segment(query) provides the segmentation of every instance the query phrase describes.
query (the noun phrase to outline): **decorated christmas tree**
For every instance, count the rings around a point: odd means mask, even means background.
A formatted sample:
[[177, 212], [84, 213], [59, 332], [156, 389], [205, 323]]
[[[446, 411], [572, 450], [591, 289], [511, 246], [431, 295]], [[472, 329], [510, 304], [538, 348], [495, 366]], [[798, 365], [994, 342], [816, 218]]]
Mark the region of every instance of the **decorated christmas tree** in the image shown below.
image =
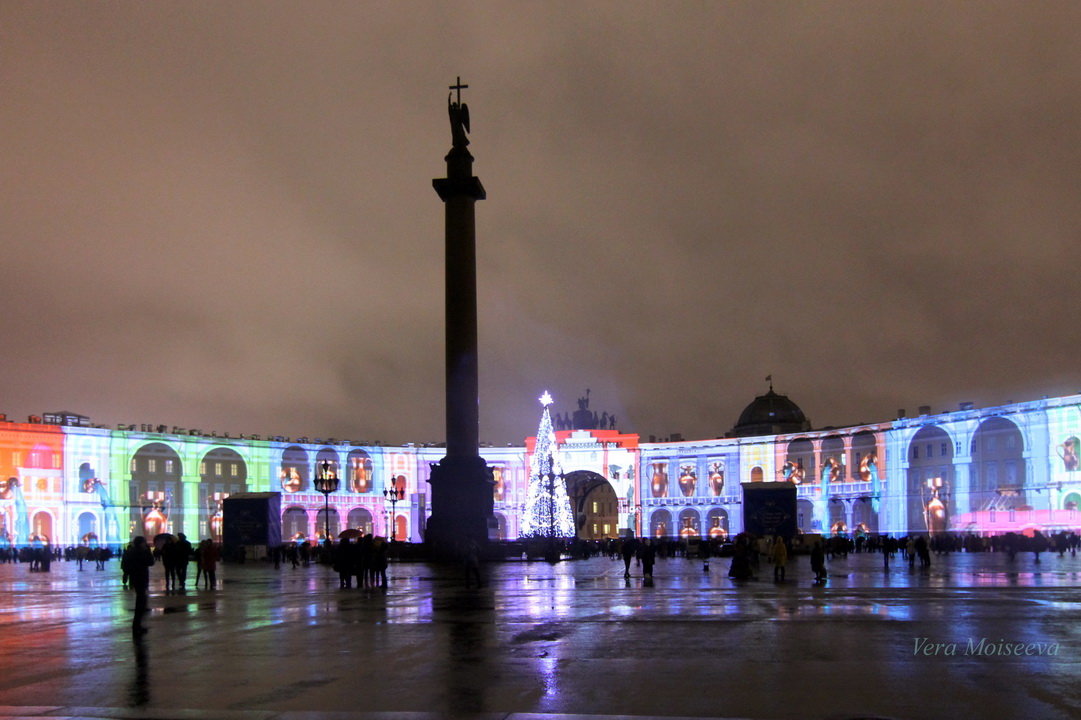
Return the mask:
[[557, 452], [555, 435], [548, 407], [553, 401], [549, 393], [545, 392], [540, 399], [543, 409], [531, 463], [526, 505], [520, 535], [526, 538], [566, 538], [575, 536], [574, 522], [565, 480], [562, 474]]

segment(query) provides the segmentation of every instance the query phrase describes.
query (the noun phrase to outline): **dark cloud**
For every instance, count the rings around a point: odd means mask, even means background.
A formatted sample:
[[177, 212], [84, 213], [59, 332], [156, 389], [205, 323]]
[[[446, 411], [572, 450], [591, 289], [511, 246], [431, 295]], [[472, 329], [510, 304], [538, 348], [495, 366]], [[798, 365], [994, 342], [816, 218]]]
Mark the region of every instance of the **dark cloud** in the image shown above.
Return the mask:
[[431, 188], [449, 144], [444, 92], [458, 74], [469, 84], [475, 166], [490, 196], [478, 205], [483, 438], [516, 443], [535, 429], [538, 395], [548, 387], [566, 410], [585, 389], [629, 431], [709, 437], [724, 433], [770, 375], [820, 426], [887, 419], [899, 408], [996, 403], [1081, 390], [1075, 244], [1081, 232], [1081, 48], [1075, 40], [1081, 12], [1075, 3], [786, 3], [306, 4], [302, 9], [253, 3], [163, 5], [6, 2], [0, 9], [0, 157], [4, 367], [0, 410], [15, 416], [55, 409], [79, 410], [102, 422], [156, 422], [231, 431], [425, 442], [443, 439], [442, 298], [442, 207]]

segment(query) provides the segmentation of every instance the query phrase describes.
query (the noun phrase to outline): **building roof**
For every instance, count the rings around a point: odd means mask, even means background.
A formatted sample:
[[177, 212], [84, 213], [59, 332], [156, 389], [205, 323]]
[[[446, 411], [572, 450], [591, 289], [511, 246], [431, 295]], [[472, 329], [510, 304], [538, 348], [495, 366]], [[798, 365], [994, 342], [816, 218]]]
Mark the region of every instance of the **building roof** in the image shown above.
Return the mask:
[[811, 424], [799, 407], [786, 396], [775, 393], [771, 388], [766, 394], [758, 396], [744, 409], [729, 435], [735, 437], [744, 437], [762, 435], [781, 434], [811, 430]]

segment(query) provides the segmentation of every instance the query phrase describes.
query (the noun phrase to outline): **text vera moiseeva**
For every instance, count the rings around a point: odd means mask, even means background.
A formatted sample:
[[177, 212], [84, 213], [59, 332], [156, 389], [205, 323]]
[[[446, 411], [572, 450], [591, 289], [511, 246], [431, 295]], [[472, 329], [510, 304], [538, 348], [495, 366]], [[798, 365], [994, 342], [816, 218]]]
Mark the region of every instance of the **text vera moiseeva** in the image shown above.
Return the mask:
[[961, 656], [1006, 657], [1059, 656], [1060, 646], [1058, 642], [1020, 642], [1003, 639], [972, 638], [959, 642], [934, 642], [928, 637], [914, 637], [913, 656]]

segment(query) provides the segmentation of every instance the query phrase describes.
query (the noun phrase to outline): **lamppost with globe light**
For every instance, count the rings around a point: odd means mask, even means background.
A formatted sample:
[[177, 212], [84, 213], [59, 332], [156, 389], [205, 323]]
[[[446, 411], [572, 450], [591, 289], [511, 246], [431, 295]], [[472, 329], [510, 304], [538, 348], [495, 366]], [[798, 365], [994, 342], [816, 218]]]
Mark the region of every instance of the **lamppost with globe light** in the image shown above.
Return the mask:
[[324, 529], [325, 533], [324, 537], [326, 542], [330, 542], [329, 523], [329, 494], [336, 492], [339, 487], [339, 479], [336, 473], [332, 471], [332, 467], [330, 461], [324, 460], [321, 464], [317, 476], [314, 481], [314, 485], [317, 491], [323, 494], [325, 498]]
[[384, 490], [384, 496], [391, 504], [390, 516], [391, 540], [392, 543], [396, 541], [396, 505], [398, 501], [404, 499], [405, 489], [397, 487], [394, 476], [392, 474], [390, 487]]

